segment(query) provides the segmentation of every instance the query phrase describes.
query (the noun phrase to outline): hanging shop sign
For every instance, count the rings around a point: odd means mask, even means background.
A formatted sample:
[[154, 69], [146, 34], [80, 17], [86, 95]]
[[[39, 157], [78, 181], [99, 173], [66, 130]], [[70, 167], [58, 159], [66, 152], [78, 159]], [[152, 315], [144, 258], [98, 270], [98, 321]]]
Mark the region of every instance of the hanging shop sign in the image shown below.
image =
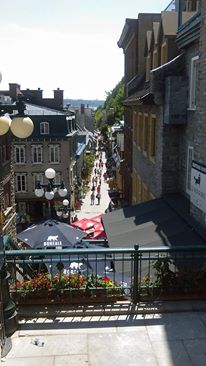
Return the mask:
[[206, 166], [205, 166], [194, 161], [192, 161], [191, 178], [191, 189], [190, 200], [193, 204], [204, 212], [206, 213]]

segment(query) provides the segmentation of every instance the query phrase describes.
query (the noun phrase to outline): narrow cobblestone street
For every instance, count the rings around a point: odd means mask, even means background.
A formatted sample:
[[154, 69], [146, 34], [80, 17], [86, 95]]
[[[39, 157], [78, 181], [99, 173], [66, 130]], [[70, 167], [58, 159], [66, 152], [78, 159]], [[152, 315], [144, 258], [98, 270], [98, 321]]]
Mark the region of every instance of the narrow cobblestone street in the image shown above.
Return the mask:
[[95, 175], [94, 171], [96, 163], [100, 161], [96, 158], [92, 173], [90, 183], [90, 188], [85, 197], [83, 200], [83, 203], [80, 211], [76, 211], [77, 216], [79, 221], [80, 220], [84, 218], [91, 218], [97, 215], [105, 213], [105, 211], [108, 207], [110, 200], [108, 193], [109, 188], [108, 184], [104, 181], [103, 176], [103, 175], [106, 171], [106, 167], [105, 164], [106, 160], [105, 156], [105, 152], [102, 152], [102, 156], [103, 166], [101, 180], [101, 192], [100, 190], [101, 196], [100, 205], [98, 205], [97, 198], [96, 199], [97, 189], [95, 189], [95, 198], [94, 205], [91, 205], [91, 201], [90, 197], [92, 192], [91, 193], [92, 183], [92, 178], [96, 176]]

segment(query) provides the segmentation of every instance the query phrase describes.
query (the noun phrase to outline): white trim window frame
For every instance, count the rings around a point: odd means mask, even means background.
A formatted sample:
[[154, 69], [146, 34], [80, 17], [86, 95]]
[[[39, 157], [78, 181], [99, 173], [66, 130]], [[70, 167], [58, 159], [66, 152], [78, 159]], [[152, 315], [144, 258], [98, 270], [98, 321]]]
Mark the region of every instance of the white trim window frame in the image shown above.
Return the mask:
[[198, 68], [199, 56], [196, 56], [191, 58], [190, 70], [189, 93], [189, 105], [188, 109], [191, 110], [196, 110], [196, 103], [197, 85], [197, 76]]
[[60, 162], [60, 146], [57, 144], [52, 144], [54, 145], [49, 145], [49, 162], [55, 164], [59, 164]]
[[192, 146], [188, 146], [187, 151], [187, 158], [186, 175], [186, 191], [190, 196], [191, 190], [191, 175], [192, 163], [194, 156], [194, 148]]
[[17, 193], [26, 193], [27, 191], [27, 173], [16, 173], [15, 177], [15, 181], [16, 185], [15, 188]]
[[26, 152], [25, 145], [15, 145], [14, 148], [14, 154], [15, 164], [22, 165], [20, 164], [25, 164], [26, 160]]
[[42, 164], [43, 160], [43, 149], [42, 145], [33, 145], [31, 146], [32, 152], [32, 164]]
[[40, 173], [33, 173], [33, 190], [35, 190], [37, 183], [38, 182], [40, 182], [40, 184], [44, 184], [44, 173], [42, 172], [38, 172]]
[[61, 173], [60, 172], [56, 172], [56, 174], [54, 180], [54, 184], [60, 184], [62, 180], [61, 177]]
[[50, 127], [49, 122], [40, 122], [40, 134], [48, 135], [50, 132]]

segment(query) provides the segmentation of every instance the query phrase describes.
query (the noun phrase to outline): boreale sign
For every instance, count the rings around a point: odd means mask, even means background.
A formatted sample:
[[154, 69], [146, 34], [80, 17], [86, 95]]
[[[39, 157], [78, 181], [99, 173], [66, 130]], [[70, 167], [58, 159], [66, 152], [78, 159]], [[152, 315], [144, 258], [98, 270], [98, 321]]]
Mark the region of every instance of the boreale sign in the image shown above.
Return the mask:
[[190, 200], [193, 204], [204, 212], [206, 213], [206, 166], [205, 166], [194, 161], [192, 161], [191, 178], [191, 187]]

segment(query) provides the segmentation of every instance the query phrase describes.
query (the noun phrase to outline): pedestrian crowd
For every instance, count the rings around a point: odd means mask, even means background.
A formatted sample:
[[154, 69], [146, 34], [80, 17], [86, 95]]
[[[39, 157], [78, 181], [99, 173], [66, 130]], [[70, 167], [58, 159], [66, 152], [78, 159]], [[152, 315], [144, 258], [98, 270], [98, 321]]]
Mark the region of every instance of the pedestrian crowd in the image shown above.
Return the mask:
[[91, 190], [91, 195], [90, 197], [91, 201], [91, 205], [94, 205], [95, 203], [95, 197], [97, 200], [97, 205], [100, 205], [101, 197], [101, 189], [102, 177], [103, 175], [103, 179], [106, 180], [106, 176], [104, 175], [107, 173], [102, 174], [104, 165], [102, 158], [102, 152], [100, 151], [99, 150], [96, 154], [96, 158], [94, 166], [94, 174], [91, 181], [92, 185]]

